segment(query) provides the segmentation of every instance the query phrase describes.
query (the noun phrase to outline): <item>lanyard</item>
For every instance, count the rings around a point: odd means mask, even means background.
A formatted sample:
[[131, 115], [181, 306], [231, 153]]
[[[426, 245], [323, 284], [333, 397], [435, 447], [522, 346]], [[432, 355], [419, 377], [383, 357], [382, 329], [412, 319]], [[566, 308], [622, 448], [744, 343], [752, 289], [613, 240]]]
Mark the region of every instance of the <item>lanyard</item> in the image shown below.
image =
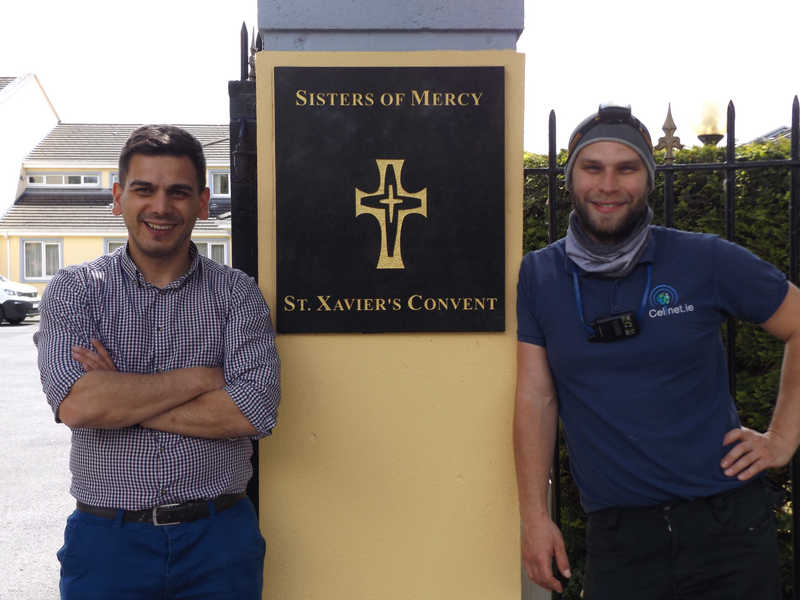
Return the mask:
[[[579, 318], [585, 329], [589, 334], [594, 334], [596, 330], [586, 324], [582, 304], [582, 298], [579, 280], [577, 273], [573, 270], [572, 275], [574, 292]], [[646, 283], [637, 314], [639, 322], [643, 319], [647, 301], [650, 292], [652, 264], [648, 263], [647, 268]]]

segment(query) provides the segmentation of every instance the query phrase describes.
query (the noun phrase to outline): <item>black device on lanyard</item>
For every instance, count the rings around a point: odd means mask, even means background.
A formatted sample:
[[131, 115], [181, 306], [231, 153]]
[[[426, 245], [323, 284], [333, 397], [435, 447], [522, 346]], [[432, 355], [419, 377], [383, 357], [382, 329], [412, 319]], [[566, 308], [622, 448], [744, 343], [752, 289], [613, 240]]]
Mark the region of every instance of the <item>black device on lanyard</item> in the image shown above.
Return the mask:
[[616, 341], [637, 335], [639, 332], [638, 321], [634, 312], [625, 312], [597, 319], [588, 325], [593, 330], [593, 334], [587, 339], [591, 342], [609, 342]]
[[574, 291], [579, 317], [587, 332], [589, 342], [612, 342], [632, 338], [640, 332], [638, 321], [644, 313], [650, 290], [652, 266], [648, 263], [645, 289], [641, 300], [637, 319], [637, 314], [630, 311], [597, 318], [588, 325], [585, 321], [582, 305], [582, 300], [579, 281], [576, 273], [572, 272]]

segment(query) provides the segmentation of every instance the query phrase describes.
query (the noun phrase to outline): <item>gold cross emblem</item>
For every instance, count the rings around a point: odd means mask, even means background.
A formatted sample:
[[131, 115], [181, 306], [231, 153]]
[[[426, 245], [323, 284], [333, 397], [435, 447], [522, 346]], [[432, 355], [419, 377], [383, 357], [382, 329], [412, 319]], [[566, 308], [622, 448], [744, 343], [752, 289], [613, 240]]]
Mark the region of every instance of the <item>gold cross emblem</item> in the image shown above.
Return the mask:
[[427, 187], [413, 193], [403, 189], [401, 181], [401, 174], [405, 159], [376, 159], [379, 175], [379, 188], [373, 192], [368, 192], [355, 188], [355, 215], [369, 214], [375, 217], [379, 224], [381, 236], [381, 248], [376, 269], [404, 269], [401, 246], [402, 225], [405, 217], [411, 214], [419, 214], [427, 219]]

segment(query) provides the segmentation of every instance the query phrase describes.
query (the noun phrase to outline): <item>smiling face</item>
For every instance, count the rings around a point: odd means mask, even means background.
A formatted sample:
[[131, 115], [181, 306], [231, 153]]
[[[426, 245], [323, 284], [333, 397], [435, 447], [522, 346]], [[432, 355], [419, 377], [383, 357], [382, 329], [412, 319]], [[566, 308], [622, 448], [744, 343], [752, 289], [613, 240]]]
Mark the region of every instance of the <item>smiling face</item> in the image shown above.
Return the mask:
[[649, 185], [648, 172], [638, 153], [625, 144], [608, 141], [598, 141], [583, 148], [577, 156], [572, 173], [571, 190], [576, 213], [586, 233], [597, 242], [607, 244], [617, 244], [626, 239], [634, 229], [646, 210], [646, 200]]
[[188, 266], [188, 255], [191, 233], [196, 219], [207, 219], [208, 213], [209, 189], [198, 189], [198, 180], [194, 165], [187, 156], [133, 154], [131, 158], [124, 184], [115, 183], [112, 192], [114, 197], [113, 214], [123, 216], [128, 232], [129, 250], [134, 261], [144, 272], [147, 265], [169, 270]]

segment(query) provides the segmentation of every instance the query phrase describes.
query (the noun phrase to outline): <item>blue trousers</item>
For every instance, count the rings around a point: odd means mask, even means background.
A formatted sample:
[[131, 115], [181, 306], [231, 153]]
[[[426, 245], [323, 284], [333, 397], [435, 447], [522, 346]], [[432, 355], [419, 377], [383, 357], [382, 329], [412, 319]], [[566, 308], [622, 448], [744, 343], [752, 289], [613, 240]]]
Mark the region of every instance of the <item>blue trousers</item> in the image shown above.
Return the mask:
[[781, 596], [775, 514], [772, 508], [778, 500], [774, 491], [762, 478], [732, 491], [692, 501], [671, 503], [649, 508], [608, 509], [589, 514], [587, 525], [587, 557], [583, 591], [587, 600], [778, 600]]
[[261, 598], [265, 544], [259, 530], [254, 508], [249, 499], [245, 498], [226, 510], [196, 521], [176, 525], [157, 527], [148, 523], [127, 523], [122, 521], [122, 510], [114, 520], [75, 511], [67, 520], [64, 545], [58, 552], [61, 569], [60, 587], [62, 600], [170, 600], [175, 599], [212, 600], [257, 600]]

